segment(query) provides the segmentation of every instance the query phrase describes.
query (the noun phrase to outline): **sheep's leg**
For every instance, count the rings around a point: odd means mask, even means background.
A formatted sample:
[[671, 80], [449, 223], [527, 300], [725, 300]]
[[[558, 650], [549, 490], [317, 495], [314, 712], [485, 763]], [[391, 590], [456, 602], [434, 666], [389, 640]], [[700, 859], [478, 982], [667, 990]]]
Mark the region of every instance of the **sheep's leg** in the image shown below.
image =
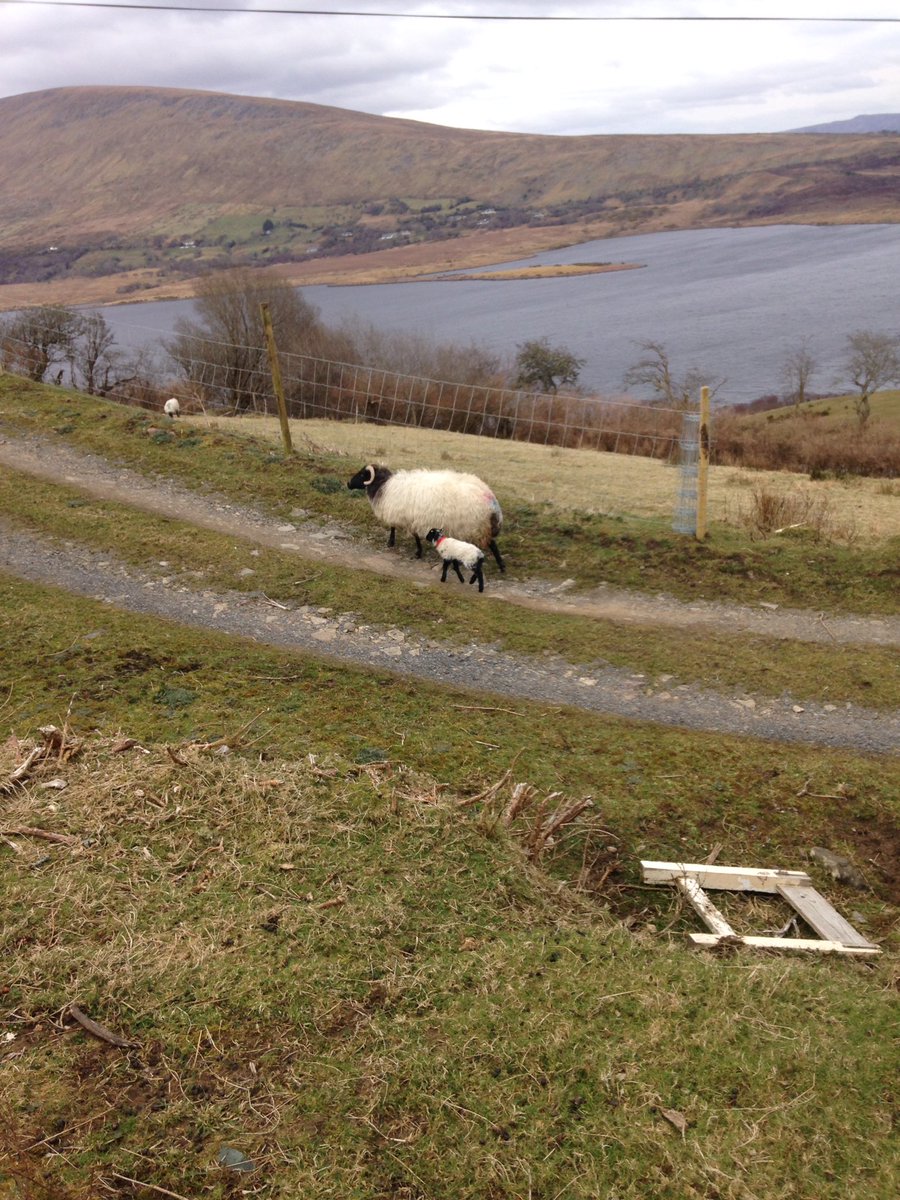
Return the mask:
[[474, 569], [471, 577], [469, 581], [470, 585], [476, 581], [477, 578], [479, 592], [483, 592], [484, 588], [484, 582], [483, 575], [482, 564], [480, 561]]
[[505, 572], [505, 563], [500, 553], [495, 540], [491, 539], [489, 543], [489, 547], [494, 557], [501, 572]]
[[459, 561], [457, 560], [452, 560], [452, 565], [457, 576], [460, 582], [463, 583], [465, 582], [461, 571]]
[[423, 555], [423, 548], [421, 540], [418, 534], [414, 532], [414, 536], [417, 548], [417, 552], [416, 557], [421, 559]]
[[448, 560], [444, 560], [443, 567], [441, 577], [441, 583], [446, 582], [447, 578], [447, 574], [449, 569], [450, 563]]
[[391, 526], [390, 530], [388, 542], [387, 544], [389, 548], [395, 547], [396, 533], [395, 527]]

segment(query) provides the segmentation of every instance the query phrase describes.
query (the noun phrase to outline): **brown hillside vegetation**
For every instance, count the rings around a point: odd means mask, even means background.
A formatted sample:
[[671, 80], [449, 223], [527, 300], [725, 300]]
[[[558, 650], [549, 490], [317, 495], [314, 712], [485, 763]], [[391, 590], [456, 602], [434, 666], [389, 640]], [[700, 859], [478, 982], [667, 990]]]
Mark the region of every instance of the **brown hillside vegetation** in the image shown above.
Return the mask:
[[[4, 165], [0, 218], [5, 237], [4, 253], [95, 248], [98, 258], [80, 266], [79, 273], [100, 276], [147, 266], [149, 244], [181, 246], [184, 260], [205, 260], [215, 246], [246, 247], [249, 258], [272, 262], [301, 257], [324, 229], [335, 239], [357, 237], [346, 249], [391, 248], [383, 229], [418, 240], [461, 239], [512, 226], [567, 226], [571, 242], [603, 233], [773, 221], [861, 222], [900, 220], [900, 138], [893, 134], [837, 135], [820, 134], [548, 136], [456, 129], [296, 102], [173, 89], [77, 86], [0, 99], [0, 160]], [[59, 277], [63, 266], [44, 264], [44, 273], [27, 276], [4, 270], [4, 281]], [[424, 211], [430, 217], [411, 235], [402, 226]], [[268, 215], [276, 226], [262, 242], [260, 225]], [[144, 247], [144, 257], [127, 258], [136, 247]], [[319, 236], [318, 252], [331, 253]]]

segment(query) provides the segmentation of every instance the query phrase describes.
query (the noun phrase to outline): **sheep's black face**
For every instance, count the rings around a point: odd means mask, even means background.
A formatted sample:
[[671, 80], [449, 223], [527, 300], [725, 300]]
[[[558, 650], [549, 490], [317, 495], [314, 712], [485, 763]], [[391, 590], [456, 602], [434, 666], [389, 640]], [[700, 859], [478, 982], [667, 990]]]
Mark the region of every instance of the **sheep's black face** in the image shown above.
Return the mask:
[[374, 477], [374, 472], [372, 466], [366, 466], [359, 471], [348, 481], [347, 485], [348, 489], [353, 489], [362, 490], [370, 483]]
[[426, 534], [426, 541], [435, 546], [442, 536], [442, 530], [432, 529]]

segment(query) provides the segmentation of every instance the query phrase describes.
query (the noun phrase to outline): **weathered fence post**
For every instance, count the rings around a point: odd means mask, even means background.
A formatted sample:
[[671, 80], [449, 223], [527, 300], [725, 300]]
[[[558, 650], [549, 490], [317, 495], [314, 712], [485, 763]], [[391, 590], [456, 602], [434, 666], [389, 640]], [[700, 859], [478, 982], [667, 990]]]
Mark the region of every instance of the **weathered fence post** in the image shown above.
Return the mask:
[[290, 430], [279, 361], [272, 322], [268, 302], [260, 302], [260, 308], [265, 332], [273, 386], [277, 402], [283, 442], [286, 454], [291, 454], [293, 450]]

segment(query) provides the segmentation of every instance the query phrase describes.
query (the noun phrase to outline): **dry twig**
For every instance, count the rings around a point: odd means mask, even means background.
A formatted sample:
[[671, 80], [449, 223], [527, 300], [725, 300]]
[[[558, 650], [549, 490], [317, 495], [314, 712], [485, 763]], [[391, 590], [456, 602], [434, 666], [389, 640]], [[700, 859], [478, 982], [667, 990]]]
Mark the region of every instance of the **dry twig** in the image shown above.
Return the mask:
[[[571, 823], [586, 809], [593, 806], [593, 802], [590, 796], [570, 804], [560, 806], [547, 820], [537, 823], [529, 843], [528, 856], [531, 861], [537, 861], [552, 837], [558, 830]], [[556, 799], [562, 793], [551, 793], [546, 799], [542, 807], [549, 805], [550, 801]]]
[[501, 779], [479, 793], [473, 796], [464, 798], [458, 801], [456, 807], [469, 807], [481, 801], [493, 800], [504, 785], [510, 778], [512, 769], [510, 768], [504, 774]]
[[150, 1190], [171, 1198], [174, 1200], [188, 1200], [188, 1198], [168, 1189], [153, 1184], [140, 1181], [116, 1172], [111, 1172], [111, 1177], [128, 1183], [134, 1186]]
[[126, 1040], [90, 1018], [75, 1004], [70, 1004], [67, 1011], [71, 1017], [89, 1033], [101, 1040], [120, 1048], [132, 1048], [137, 1044]]
[[59, 844], [74, 845], [79, 844], [79, 839], [74, 836], [28, 826], [19, 826], [0, 831], [0, 836], [17, 836], [38, 838]]

